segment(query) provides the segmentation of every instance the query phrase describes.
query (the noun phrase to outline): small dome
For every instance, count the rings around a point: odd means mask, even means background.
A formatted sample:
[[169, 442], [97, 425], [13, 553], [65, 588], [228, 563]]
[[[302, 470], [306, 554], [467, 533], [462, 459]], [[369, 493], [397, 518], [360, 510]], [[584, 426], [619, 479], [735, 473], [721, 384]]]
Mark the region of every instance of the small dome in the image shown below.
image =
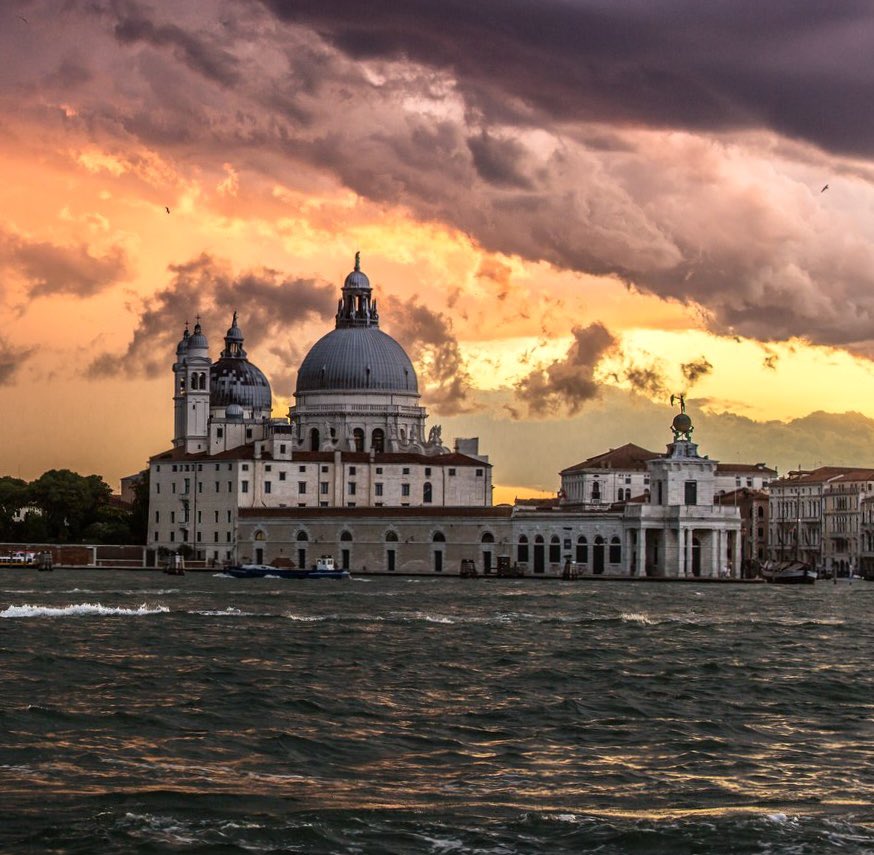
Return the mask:
[[191, 349], [197, 348], [208, 349], [208, 343], [205, 335], [203, 335], [200, 323], [199, 322], [195, 325], [193, 334], [188, 339], [188, 348]]
[[242, 420], [244, 413], [243, 408], [238, 404], [229, 404], [224, 413], [227, 419]]
[[334, 329], [315, 343], [301, 364], [297, 377], [296, 393], [323, 391], [394, 391], [418, 394], [417, 377], [411, 361], [401, 345], [390, 336], [375, 327], [350, 327]]
[[186, 325], [183, 336], [180, 340], [177, 345], [176, 352], [177, 355], [183, 355], [187, 352], [188, 344], [190, 338], [190, 334], [187, 325]]
[[354, 289], [359, 290], [363, 289], [370, 290], [371, 287], [368, 276], [359, 270], [357, 269], [349, 273], [344, 281], [343, 289]]
[[210, 372], [210, 407], [225, 408], [235, 404], [242, 407], [269, 411], [273, 403], [269, 384], [263, 372], [244, 358], [224, 356], [212, 365]]

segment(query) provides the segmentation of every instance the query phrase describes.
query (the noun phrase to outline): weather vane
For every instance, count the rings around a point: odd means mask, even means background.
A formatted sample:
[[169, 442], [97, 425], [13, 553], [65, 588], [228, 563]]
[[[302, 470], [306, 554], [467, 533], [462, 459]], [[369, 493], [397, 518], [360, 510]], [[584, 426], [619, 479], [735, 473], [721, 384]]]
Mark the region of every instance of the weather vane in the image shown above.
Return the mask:
[[675, 400], [679, 400], [680, 410], [683, 415], [686, 411], [685, 406], [685, 393], [681, 393], [676, 395], [672, 394], [670, 398], [670, 403], [673, 407]]

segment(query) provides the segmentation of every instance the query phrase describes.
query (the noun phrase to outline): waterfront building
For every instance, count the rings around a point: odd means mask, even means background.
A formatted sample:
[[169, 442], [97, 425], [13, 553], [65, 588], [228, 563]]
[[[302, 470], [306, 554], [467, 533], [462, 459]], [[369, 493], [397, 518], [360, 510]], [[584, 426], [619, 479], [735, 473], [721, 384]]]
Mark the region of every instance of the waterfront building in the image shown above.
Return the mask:
[[861, 565], [861, 554], [864, 543], [862, 536], [862, 501], [869, 495], [874, 484], [874, 470], [851, 467], [824, 466], [811, 470], [797, 470], [778, 480], [771, 482], [769, 489], [769, 514], [770, 518], [769, 559], [777, 561], [796, 559], [805, 561], [827, 575]]

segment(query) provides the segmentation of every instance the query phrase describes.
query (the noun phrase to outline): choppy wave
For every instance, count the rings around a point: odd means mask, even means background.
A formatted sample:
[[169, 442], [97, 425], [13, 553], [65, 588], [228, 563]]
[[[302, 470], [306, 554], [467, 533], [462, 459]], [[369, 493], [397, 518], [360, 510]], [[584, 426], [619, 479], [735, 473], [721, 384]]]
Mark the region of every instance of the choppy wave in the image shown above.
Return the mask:
[[169, 607], [161, 605], [151, 606], [146, 603], [134, 608], [116, 607], [105, 606], [99, 603], [83, 603], [57, 607], [24, 604], [19, 606], [10, 606], [0, 612], [0, 617], [8, 618], [102, 616], [143, 616], [170, 612]]

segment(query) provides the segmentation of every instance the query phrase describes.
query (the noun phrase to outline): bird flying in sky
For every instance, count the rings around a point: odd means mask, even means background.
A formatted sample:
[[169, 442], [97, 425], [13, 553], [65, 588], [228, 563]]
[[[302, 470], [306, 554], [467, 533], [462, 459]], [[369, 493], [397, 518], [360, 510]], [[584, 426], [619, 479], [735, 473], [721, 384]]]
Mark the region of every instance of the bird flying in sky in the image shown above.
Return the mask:
[[165, 210], [167, 214], [170, 214], [170, 210], [169, 207], [165, 206]]
[[829, 185], [827, 184], [825, 184], [822, 188], [820, 192], [825, 192], [828, 188], [829, 190]]

